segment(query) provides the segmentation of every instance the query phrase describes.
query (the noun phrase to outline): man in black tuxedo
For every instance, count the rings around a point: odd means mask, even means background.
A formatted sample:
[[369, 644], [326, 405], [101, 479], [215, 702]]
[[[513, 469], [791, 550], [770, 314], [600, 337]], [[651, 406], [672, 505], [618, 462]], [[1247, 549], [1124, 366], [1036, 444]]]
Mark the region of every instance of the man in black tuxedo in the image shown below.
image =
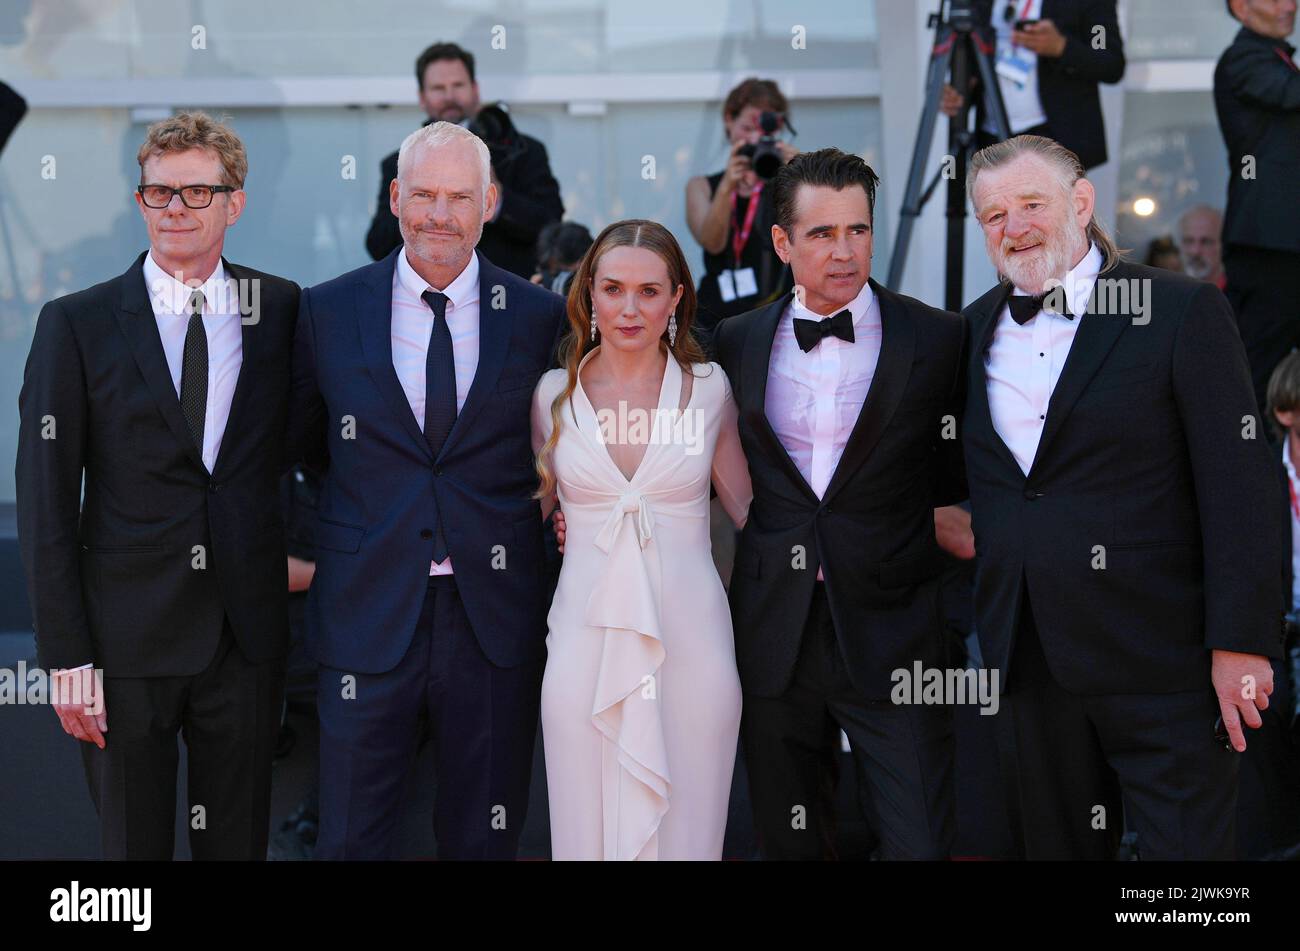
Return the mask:
[[946, 666], [938, 582], [945, 565], [935, 537], [934, 508], [966, 497], [954, 421], [961, 390], [963, 327], [959, 317], [892, 293], [870, 279], [876, 175], [860, 158], [831, 148], [799, 155], [781, 168], [773, 183], [777, 221], [771, 232], [776, 253], [791, 266], [797, 289], [770, 305], [722, 322], [716, 336], [719, 361], [731, 380], [755, 494], [738, 548], [730, 588], [739, 671], [744, 691], [742, 737], [761, 849], [767, 858], [833, 858], [834, 768], [841, 728], [848, 736], [864, 791], [876, 816], [885, 858], [946, 858], [953, 838], [952, 721], [950, 707], [891, 704], [894, 671]]
[[[976, 22], [987, 25], [996, 35], [994, 52], [999, 84], [1012, 134], [1034, 134], [1051, 137], [1078, 154], [1086, 169], [1103, 164], [1108, 157], [1098, 85], [1120, 83], [1127, 66], [1118, 22], [1116, 0], [972, 0]], [[981, 146], [995, 142], [991, 120], [981, 108], [976, 110]], [[947, 86], [942, 109], [949, 115], [955, 114], [961, 101], [955, 90]], [[971, 81], [976, 103], [982, 103], [977, 76]]]
[[[536, 243], [543, 227], [564, 217], [559, 185], [551, 171], [546, 150], [542, 143], [512, 127], [504, 132], [509, 141], [486, 141], [492, 151], [492, 180], [500, 196], [492, 219], [484, 224], [479, 249], [493, 263], [528, 280], [536, 270]], [[481, 107], [473, 54], [454, 43], [437, 43], [424, 50], [415, 66], [421, 106], [428, 115], [425, 125], [441, 120], [474, 127]], [[365, 241], [372, 259], [382, 260], [403, 243], [397, 219], [390, 207], [390, 184], [397, 176], [398, 154], [396, 150], [383, 159], [377, 207]]]
[[1214, 95], [1218, 120], [1228, 152], [1229, 184], [1222, 239], [1227, 283], [1225, 292], [1234, 310], [1250, 367], [1257, 403], [1263, 412], [1267, 380], [1278, 362], [1300, 342], [1300, 172], [1300, 69], [1294, 60], [1295, 48], [1286, 39], [1295, 30], [1297, 5], [1293, 0], [1229, 0], [1228, 9], [1243, 25], [1215, 68]]
[[266, 855], [272, 753], [279, 721], [287, 634], [285, 546], [277, 493], [286, 428], [292, 337], [299, 296], [296, 284], [223, 260], [223, 237], [245, 207], [246, 152], [234, 131], [201, 113], [184, 113], [152, 125], [138, 155], [142, 177], [136, 196], [151, 244], [120, 277], [46, 304], [39, 317], [22, 385], [16, 475], [19, 536], [41, 665], [59, 673], [54, 683], [81, 688], [80, 702], [55, 704], [65, 730], [80, 740], [89, 788], [100, 815], [103, 858], [170, 860], [173, 855], [179, 731], [188, 749], [190, 851], [195, 859], [262, 859]]
[[1254, 405], [1242, 346], [1225, 299], [1215, 286], [1176, 273], [1125, 263], [1093, 216], [1094, 193], [1076, 156], [1049, 139], [1024, 135], [984, 149], [973, 158], [968, 185], [990, 258], [1005, 280], [966, 309], [970, 334], [968, 384], [963, 433], [977, 553], [976, 620], [985, 664], [1001, 671], [1004, 694], [997, 725], [1013, 832], [1026, 858], [1112, 858], [1125, 823], [1135, 833], [1142, 858], [1229, 858], [1233, 856], [1238, 758], [1215, 734], [1218, 715], [1235, 750], [1246, 749], [1241, 722], [1257, 728], [1273, 687], [1269, 658], [1280, 656], [1283, 632], [1278, 481]]

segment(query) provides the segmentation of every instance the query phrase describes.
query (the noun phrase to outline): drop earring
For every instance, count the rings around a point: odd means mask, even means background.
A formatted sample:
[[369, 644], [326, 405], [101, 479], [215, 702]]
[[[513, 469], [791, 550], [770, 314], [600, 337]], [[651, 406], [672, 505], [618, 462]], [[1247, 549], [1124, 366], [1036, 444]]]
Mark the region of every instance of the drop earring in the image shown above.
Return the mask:
[[677, 332], [677, 324], [674, 311], [670, 316], [670, 319], [668, 323], [668, 333], [670, 345], [670, 348], [675, 347], [675, 343]]
[[597, 325], [594, 302], [593, 299], [592, 304], [590, 320], [591, 336], [591, 340], [594, 344], [596, 340], [597, 334]]

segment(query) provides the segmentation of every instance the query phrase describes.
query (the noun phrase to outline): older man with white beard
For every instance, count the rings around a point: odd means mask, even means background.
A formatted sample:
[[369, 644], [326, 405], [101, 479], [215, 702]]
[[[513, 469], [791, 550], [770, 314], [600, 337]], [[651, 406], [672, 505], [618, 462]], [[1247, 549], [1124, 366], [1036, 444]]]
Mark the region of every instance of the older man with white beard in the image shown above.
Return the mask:
[[1284, 547], [1277, 523], [1281, 488], [1258, 420], [1243, 348], [1223, 293], [1209, 283], [1125, 262], [1093, 216], [1094, 192], [1075, 154], [1045, 137], [1020, 136], [982, 150], [972, 161], [967, 187], [1001, 283], [967, 308], [971, 346], [963, 433], [977, 553], [976, 619], [986, 663], [1002, 670], [1003, 697], [997, 732], [1014, 837], [1024, 858], [1112, 858], [1124, 826], [1136, 833], [1139, 855], [1155, 859], [1232, 858], [1239, 754], [1246, 746], [1241, 723], [1257, 729], [1273, 686], [1270, 664], [1282, 649]]
[[1179, 218], [1176, 238], [1184, 273], [1198, 279], [1212, 283], [1222, 291], [1226, 288], [1226, 277], [1222, 263], [1222, 239], [1223, 215], [1216, 209], [1204, 204], [1190, 208]]

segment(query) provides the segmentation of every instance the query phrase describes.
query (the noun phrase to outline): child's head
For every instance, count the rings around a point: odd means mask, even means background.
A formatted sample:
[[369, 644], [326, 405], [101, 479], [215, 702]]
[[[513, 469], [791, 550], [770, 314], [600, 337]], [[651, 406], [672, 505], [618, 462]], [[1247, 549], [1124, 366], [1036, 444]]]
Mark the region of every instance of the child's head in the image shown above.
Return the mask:
[[1273, 370], [1267, 388], [1267, 402], [1270, 416], [1278, 430], [1280, 438], [1285, 439], [1290, 432], [1295, 431], [1300, 436], [1300, 351], [1293, 350]]

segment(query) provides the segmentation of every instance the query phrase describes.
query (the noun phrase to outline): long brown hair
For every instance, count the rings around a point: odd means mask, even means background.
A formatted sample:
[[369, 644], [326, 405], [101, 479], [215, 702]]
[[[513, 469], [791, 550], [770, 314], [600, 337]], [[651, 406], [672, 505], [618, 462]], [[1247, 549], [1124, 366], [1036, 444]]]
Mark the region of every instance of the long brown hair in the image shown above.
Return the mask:
[[670, 346], [666, 330], [660, 341], [660, 347], [674, 358], [686, 373], [692, 372], [692, 365], [707, 362], [707, 358], [691, 331], [696, 314], [696, 295], [689, 267], [678, 243], [669, 230], [659, 223], [643, 219], [631, 219], [612, 223], [599, 234], [580, 262], [569, 285], [567, 304], [569, 332], [561, 345], [561, 362], [567, 373], [566, 385], [551, 403], [552, 428], [549, 438], [537, 454], [536, 467], [541, 485], [535, 497], [545, 498], [555, 491], [556, 479], [550, 463], [561, 429], [563, 407], [570, 399], [577, 385], [579, 365], [588, 352], [597, 345], [592, 339], [591, 296], [596, 269], [602, 256], [611, 249], [619, 247], [643, 247], [656, 253], [666, 265], [671, 286], [681, 285], [683, 292], [675, 311], [677, 328], [675, 345]]

